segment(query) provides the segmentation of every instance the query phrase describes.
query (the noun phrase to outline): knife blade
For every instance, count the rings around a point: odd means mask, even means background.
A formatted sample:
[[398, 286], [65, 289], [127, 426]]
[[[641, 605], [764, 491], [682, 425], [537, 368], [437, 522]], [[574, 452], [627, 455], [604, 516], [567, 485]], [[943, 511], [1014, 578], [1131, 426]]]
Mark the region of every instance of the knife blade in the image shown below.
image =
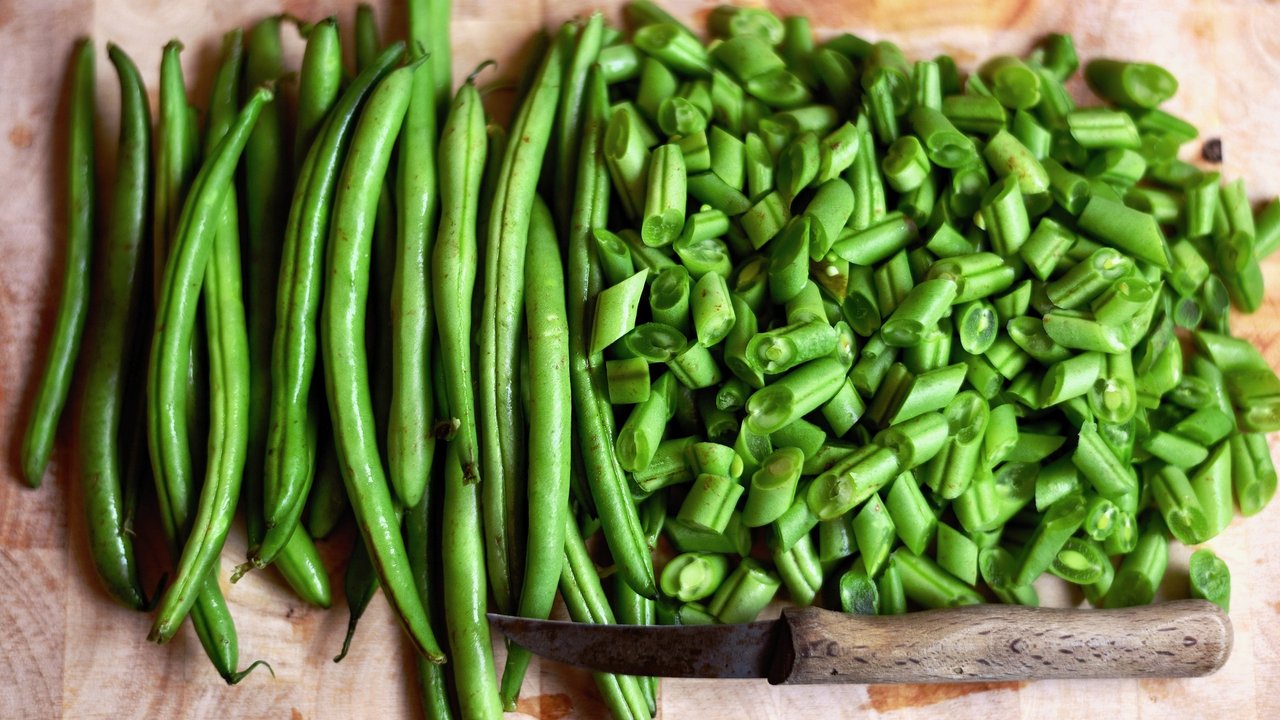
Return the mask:
[[1061, 678], [1193, 677], [1210, 674], [1227, 662], [1233, 641], [1231, 622], [1218, 606], [1203, 600], [1183, 600], [1142, 607], [1096, 610], [983, 605], [891, 616], [859, 616], [815, 608], [785, 608], [780, 619], [737, 625], [687, 626], [629, 626], [531, 620], [490, 613], [491, 623], [512, 641], [545, 658], [597, 671], [646, 676], [709, 678], [765, 678], [772, 684], [973, 682]]

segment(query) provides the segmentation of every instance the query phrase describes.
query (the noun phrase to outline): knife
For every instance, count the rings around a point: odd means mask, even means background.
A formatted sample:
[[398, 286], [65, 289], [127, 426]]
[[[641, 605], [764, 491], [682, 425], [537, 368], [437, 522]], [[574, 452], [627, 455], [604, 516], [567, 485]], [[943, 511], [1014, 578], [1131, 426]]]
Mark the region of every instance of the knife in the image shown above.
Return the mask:
[[780, 619], [733, 625], [683, 626], [602, 625], [525, 619], [490, 613], [491, 623], [512, 641], [543, 657], [596, 671], [645, 676], [705, 678], [767, 678], [771, 684], [897, 683], [967, 682], [1036, 679], [1186, 677], [1207, 675], [1219, 669], [1229, 657], [1233, 639], [1231, 622], [1218, 606], [1203, 600], [1180, 600], [1155, 605], [1118, 609], [1090, 610], [981, 605], [892, 616], [859, 616], [816, 608], [785, 608]]

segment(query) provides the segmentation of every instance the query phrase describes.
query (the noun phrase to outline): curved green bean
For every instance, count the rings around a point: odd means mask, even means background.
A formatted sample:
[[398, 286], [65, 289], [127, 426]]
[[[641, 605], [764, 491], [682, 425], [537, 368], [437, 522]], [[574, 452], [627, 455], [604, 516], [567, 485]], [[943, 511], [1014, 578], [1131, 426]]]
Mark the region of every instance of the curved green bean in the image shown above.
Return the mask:
[[78, 42], [74, 52], [68, 144], [66, 253], [59, 312], [49, 342], [45, 368], [37, 390], [22, 447], [22, 466], [25, 479], [31, 487], [40, 487], [51, 454], [59, 419], [69, 393], [75, 364], [89, 309], [89, 274], [94, 226], [95, 200], [94, 156], [95, 74], [94, 45], [86, 39]]
[[321, 340], [327, 395], [346, 487], [362, 533], [388, 598], [419, 653], [436, 663], [444, 660], [414, 585], [375, 435], [365, 339], [365, 317], [368, 295], [371, 238], [380, 188], [390, 160], [392, 145], [399, 132], [411, 96], [414, 66], [397, 69], [378, 85], [363, 112], [345, 162], [334, 209], [334, 222], [330, 232], [327, 274], [330, 284], [321, 313]]
[[479, 331], [479, 375], [477, 379], [482, 471], [484, 479], [484, 508], [490, 579], [499, 610], [510, 611], [514, 606], [514, 592], [519, 583], [521, 558], [514, 551], [519, 538], [516, 507], [522, 494], [524, 446], [517, 430], [523, 426], [520, 410], [518, 349], [521, 330], [524, 287], [524, 261], [537, 182], [551, 133], [562, 82], [562, 48], [554, 42], [549, 48], [535, 80], [509, 132], [514, 141], [507, 146], [493, 200], [485, 252], [484, 299]]
[[[311, 439], [317, 432], [318, 416], [326, 411], [311, 406], [320, 389], [312, 387], [318, 344], [317, 324], [324, 282], [324, 255], [341, 164], [363, 102], [404, 53], [403, 44], [392, 45], [376, 61], [352, 82], [332, 111], [321, 130], [301, 171], [285, 231], [272, 355], [272, 395], [264, 484], [267, 533], [250, 560], [257, 568], [267, 565], [293, 534], [312, 483], [317, 450]], [[324, 433], [319, 444], [328, 447], [331, 433]]]
[[83, 358], [76, 430], [80, 477], [91, 551], [96, 571], [112, 598], [135, 611], [147, 605], [139, 580], [132, 534], [127, 527], [124, 482], [130, 480], [119, 449], [136, 430], [126, 426], [122, 434], [121, 419], [127, 415], [126, 384], [137, 322], [135, 318], [143, 303], [140, 260], [145, 257], [148, 240], [152, 173], [150, 163], [151, 124], [146, 90], [135, 64], [120, 47], [110, 44], [107, 49], [119, 79], [121, 94], [120, 133], [109, 229], [99, 249], [101, 283], [89, 311], [93, 321], [86, 326], [85, 346], [91, 350]]
[[[172, 413], [177, 403], [175, 378], [184, 377], [201, 284], [197, 278], [204, 274], [205, 314], [208, 337], [210, 393], [208, 455], [205, 480], [197, 510], [173, 581], [161, 598], [148, 640], [161, 643], [169, 641], [189, 612], [204, 581], [213, 570], [230, 529], [239, 495], [246, 458], [249, 429], [250, 381], [248, 338], [242, 294], [237, 202], [231, 178], [261, 114], [274, 97], [269, 89], [256, 90], [237, 116], [236, 111], [241, 38], [237, 32], [227, 38], [226, 57], [215, 85], [208, 138], [209, 153], [186, 201], [158, 305], [157, 326], [149, 372], [150, 415]], [[157, 418], [158, 455], [174, 457], [182, 451], [173, 447], [186, 441], [185, 433], [174, 433]]]

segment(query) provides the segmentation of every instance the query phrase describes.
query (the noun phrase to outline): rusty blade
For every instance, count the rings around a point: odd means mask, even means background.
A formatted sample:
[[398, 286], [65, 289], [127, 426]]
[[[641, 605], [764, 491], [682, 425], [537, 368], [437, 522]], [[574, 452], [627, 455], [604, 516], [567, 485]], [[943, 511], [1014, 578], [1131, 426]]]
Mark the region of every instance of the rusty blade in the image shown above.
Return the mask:
[[631, 675], [697, 678], [767, 678], [775, 644], [778, 620], [732, 625], [668, 626], [603, 625], [526, 619], [489, 613], [490, 622], [512, 641], [543, 657], [597, 671]]

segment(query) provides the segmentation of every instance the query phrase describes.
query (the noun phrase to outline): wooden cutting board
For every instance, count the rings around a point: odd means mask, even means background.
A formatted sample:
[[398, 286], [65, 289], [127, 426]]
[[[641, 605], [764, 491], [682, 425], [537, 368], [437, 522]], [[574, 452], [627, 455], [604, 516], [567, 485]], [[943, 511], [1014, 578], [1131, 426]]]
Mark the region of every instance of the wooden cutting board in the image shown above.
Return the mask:
[[[0, 718], [105, 717], [389, 718], [418, 713], [409, 655], [384, 601], [375, 598], [345, 662], [332, 664], [347, 621], [340, 574], [353, 538], [349, 528], [321, 545], [335, 579], [335, 608], [324, 612], [300, 605], [274, 573], [258, 571], [232, 588], [227, 577], [245, 550], [242, 527], [234, 533], [222, 560], [223, 586], [239, 629], [242, 663], [263, 657], [275, 666], [275, 678], [260, 671], [233, 689], [221, 684], [188, 628], [165, 648], [145, 643], [149, 618], [113, 606], [92, 578], [75, 485], [67, 480], [66, 432], [42, 489], [30, 491], [19, 483], [18, 451], [42, 346], [50, 335], [60, 283], [62, 225], [60, 119], [66, 59], [74, 37], [86, 34], [123, 45], [137, 61], [154, 93], [162, 44], [179, 36], [189, 48], [183, 57], [199, 103], [205, 103], [221, 31], [281, 10], [312, 20], [336, 13], [349, 31], [355, 7], [350, 0], [245, 0], [230, 4], [179, 0], [0, 0], [0, 328], [0, 646]], [[1023, 52], [1046, 31], [1071, 31], [1083, 57], [1109, 55], [1153, 60], [1173, 70], [1183, 85], [1171, 108], [1224, 142], [1226, 177], [1245, 176], [1256, 200], [1280, 191], [1280, 3], [1239, 0], [1119, 0], [1103, 3], [1002, 0], [951, 2], [944, 0], [780, 0], [769, 5], [780, 14], [807, 13], [824, 34], [840, 29], [896, 40], [914, 57], [950, 52], [965, 67], [995, 52]], [[1280, 502], [1250, 520], [1237, 519], [1211, 546], [1232, 566], [1235, 651], [1227, 666], [1211, 678], [1177, 681], [1050, 682], [959, 686], [771, 687], [761, 682], [665, 681], [659, 711], [664, 718], [1023, 717], [1039, 720], [1096, 715], [1115, 717], [1280, 718]], [[459, 79], [484, 58], [493, 58], [511, 75], [519, 69], [518, 52], [531, 32], [600, 6], [617, 22], [618, 2], [461, 0], [454, 10], [454, 69]], [[587, 674], [549, 663], [531, 670], [517, 717], [592, 718], [605, 712]], [[1280, 368], [1280, 260], [1266, 263], [1269, 295], [1261, 312], [1233, 323]], [[100, 146], [109, 157], [115, 132], [116, 85], [104, 52], [99, 59]], [[1185, 595], [1187, 549], [1177, 548], [1170, 565], [1165, 589], [1171, 597]], [[668, 4], [701, 30], [712, 3], [681, 0]], [[395, 1], [376, 2], [387, 34], [399, 35], [404, 13]], [[1048, 584], [1041, 595], [1057, 605], [1071, 602], [1061, 587]], [[301, 47], [287, 30], [294, 61]]]

